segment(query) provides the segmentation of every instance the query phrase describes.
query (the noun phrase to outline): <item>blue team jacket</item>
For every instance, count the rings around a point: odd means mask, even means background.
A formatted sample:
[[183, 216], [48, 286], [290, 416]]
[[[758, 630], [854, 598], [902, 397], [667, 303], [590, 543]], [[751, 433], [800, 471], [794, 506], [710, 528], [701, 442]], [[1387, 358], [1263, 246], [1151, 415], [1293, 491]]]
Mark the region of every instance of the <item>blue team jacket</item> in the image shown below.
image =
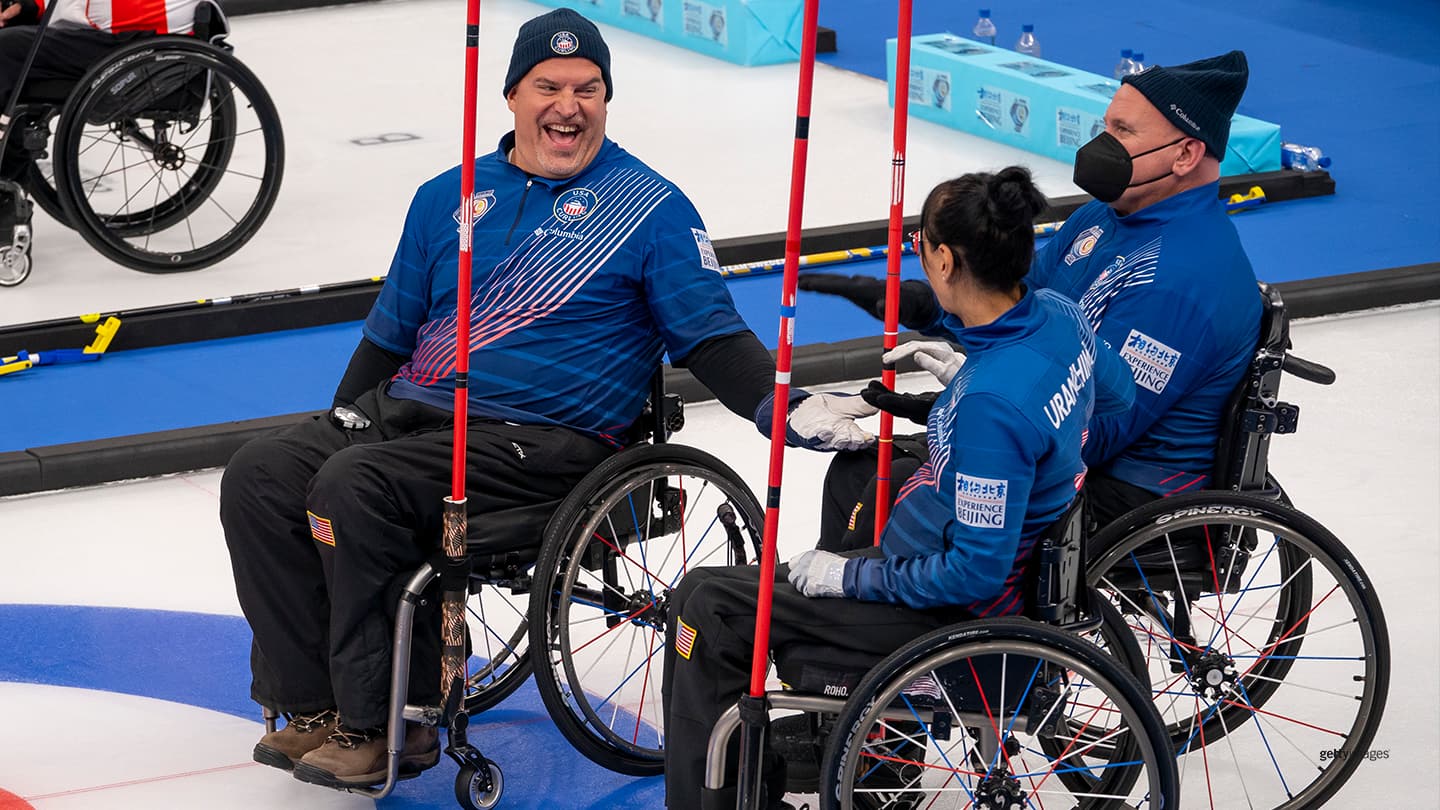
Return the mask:
[[1125, 413], [1133, 404], [1134, 384], [1118, 356], [1097, 343], [1089, 324], [1075, 303], [1052, 291], [1028, 291], [1014, 307], [991, 324], [966, 329], [953, 315], [940, 322], [968, 351], [963, 367], [932, 406], [927, 425], [929, 458], [903, 486], [880, 543], [886, 559], [852, 559], [846, 562], [843, 584], [845, 596], [925, 608], [962, 605], [975, 616], [1004, 615], [1021, 611], [1023, 572], [1037, 537], [1066, 510], [1083, 482], [1082, 446], [1091, 415]]
[[[506, 160], [515, 135], [504, 136], [496, 151], [475, 160], [469, 404], [472, 415], [528, 424], [555, 424], [610, 440], [636, 418], [649, 391], [647, 383], [665, 353], [679, 361], [704, 340], [746, 330], [720, 274], [717, 258], [697, 211], [674, 185], [607, 138], [590, 166], [574, 177], [558, 181], [529, 175]], [[385, 349], [408, 357], [388, 393], [449, 409], [453, 403], [459, 223], [460, 167], [456, 167], [423, 184], [414, 195], [386, 282], [364, 325], [364, 336]]]
[[1127, 413], [1094, 420], [1084, 458], [1092, 468], [1160, 495], [1204, 487], [1212, 470], [1224, 403], [1237, 385], [1256, 348], [1261, 307], [1255, 275], [1219, 197], [1218, 183], [1192, 189], [1123, 217], [1102, 203], [1092, 202], [1076, 211], [1052, 240], [1036, 255], [1027, 280], [1034, 285], [1055, 290], [1077, 301], [1099, 336], [1130, 365], [1136, 384], [1135, 406]]

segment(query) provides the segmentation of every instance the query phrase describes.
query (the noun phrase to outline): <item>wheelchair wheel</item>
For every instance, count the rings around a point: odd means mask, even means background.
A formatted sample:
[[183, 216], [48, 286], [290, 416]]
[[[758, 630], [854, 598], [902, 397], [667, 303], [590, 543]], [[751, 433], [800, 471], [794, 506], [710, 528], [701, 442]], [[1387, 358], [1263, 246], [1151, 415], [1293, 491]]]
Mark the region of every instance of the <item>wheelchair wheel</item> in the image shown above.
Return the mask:
[[184, 37], [156, 37], [122, 48], [82, 79], [61, 113], [53, 156], [57, 191], [71, 225], [102, 255], [136, 270], [159, 273], [192, 270], [223, 260], [246, 243], [265, 220], [277, 196], [283, 169], [283, 140], [278, 113], [262, 85], [252, 72], [223, 49]]
[[531, 676], [532, 664], [529, 653], [528, 626], [526, 611], [528, 597], [509, 592], [509, 583], [488, 582], [471, 595], [467, 603], [467, 610], [472, 652], [464, 696], [464, 710], [471, 715], [488, 710], [512, 694]]
[[557, 727], [582, 754], [608, 769], [632, 775], [652, 775], [663, 771], [664, 735], [661, 693], [668, 595], [687, 571], [700, 566], [747, 564], [758, 560], [764, 514], [750, 490], [727, 465], [706, 453], [685, 446], [655, 445], [626, 450], [597, 467], [562, 504], [549, 526], [537, 567], [530, 606], [530, 650], [539, 652], [534, 673], [540, 694]]
[[[826, 810], [944, 808], [1175, 806], [1178, 779], [1163, 724], [1144, 687], [1112, 658], [1074, 634], [1022, 618], [974, 621], [929, 633], [895, 652], [870, 671], [846, 703], [827, 746], [821, 771], [820, 807]], [[1075, 771], [1089, 776], [1078, 790], [1066, 775]]]
[[1151, 689], [1176, 753], [1204, 760], [1192, 769], [1182, 768], [1182, 790], [1192, 801], [1227, 806], [1302, 808], [1320, 806], [1341, 787], [1365, 756], [1378, 727], [1387, 697], [1390, 666], [1388, 635], [1381, 605], [1363, 569], [1338, 539], [1308, 516], [1268, 499], [1231, 492], [1202, 492], [1153, 502], [1122, 517], [1098, 534], [1092, 545], [1100, 555], [1091, 563], [1088, 577], [1124, 614], [1145, 652]]

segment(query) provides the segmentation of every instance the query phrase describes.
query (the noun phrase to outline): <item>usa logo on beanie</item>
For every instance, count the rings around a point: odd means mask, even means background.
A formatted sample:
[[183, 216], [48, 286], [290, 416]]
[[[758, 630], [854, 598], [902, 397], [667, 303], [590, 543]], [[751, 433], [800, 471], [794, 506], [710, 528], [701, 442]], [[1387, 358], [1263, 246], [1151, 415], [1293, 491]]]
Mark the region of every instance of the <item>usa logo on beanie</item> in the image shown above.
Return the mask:
[[550, 43], [551, 50], [558, 55], [565, 56], [575, 53], [579, 47], [579, 42], [577, 37], [572, 33], [568, 31], [560, 31], [553, 36]]

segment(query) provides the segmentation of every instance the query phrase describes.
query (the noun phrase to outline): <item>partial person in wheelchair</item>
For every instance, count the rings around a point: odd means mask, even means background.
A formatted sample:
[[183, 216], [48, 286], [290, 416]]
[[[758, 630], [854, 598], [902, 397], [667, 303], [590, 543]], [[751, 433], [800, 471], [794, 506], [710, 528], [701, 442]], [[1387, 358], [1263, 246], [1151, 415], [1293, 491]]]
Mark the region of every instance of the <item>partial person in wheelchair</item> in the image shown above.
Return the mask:
[[[138, 3], [88, 2], [84, 0], [59, 0], [43, 33], [38, 25], [45, 10], [44, 0], [6, 0], [0, 8], [0, 103], [8, 106], [22, 76], [27, 81], [78, 81], [95, 63], [121, 46], [148, 36], [167, 33], [184, 34], [192, 30], [198, 0], [150, 0]], [[14, 184], [25, 164], [14, 149], [8, 149], [0, 159], [0, 246], [10, 246], [14, 240], [14, 228], [29, 222], [30, 206]], [[25, 62], [38, 34], [42, 39], [28, 72], [24, 72]], [[9, 126], [9, 120], [0, 120], [0, 131]]]
[[[771, 646], [776, 655], [796, 645], [833, 647], [838, 658], [878, 660], [923, 634], [964, 619], [1016, 615], [1023, 611], [1024, 578], [1039, 537], [1069, 511], [1086, 473], [1080, 454], [1092, 412], [1124, 413], [1134, 400], [1133, 381], [1115, 353], [1099, 343], [1079, 307], [1061, 295], [1025, 284], [1033, 253], [1032, 220], [1047, 204], [1025, 168], [1009, 167], [996, 174], [969, 174], [935, 187], [924, 203], [915, 245], [941, 311], [935, 322], [970, 349], [969, 359], [928, 411], [929, 456], [903, 488], [879, 548], [838, 554], [823, 550], [805, 551], [777, 570], [772, 609]], [[702, 790], [707, 741], [718, 718], [743, 692], [749, 679], [759, 568], [738, 567], [697, 569], [682, 580], [671, 601], [664, 683], [667, 803], [671, 808], [734, 807], [734, 789]], [[783, 807], [784, 765], [772, 760], [765, 775], [769, 807]]]
[[[1073, 180], [1096, 199], [1073, 213], [1058, 233], [1035, 256], [1027, 282], [1033, 287], [1053, 290], [1078, 301], [1097, 336], [1130, 364], [1137, 387], [1133, 409], [1092, 423], [1083, 458], [1090, 468], [1086, 493], [1094, 522], [1100, 526], [1152, 499], [1208, 487], [1226, 404], [1256, 350], [1261, 308], [1255, 274], [1219, 197], [1218, 184], [1232, 117], [1249, 79], [1244, 53], [1234, 52], [1172, 67], [1153, 66], [1123, 80], [1105, 114], [1106, 130], [1077, 152]], [[870, 545], [873, 537], [875, 453], [839, 453], [827, 473], [819, 548], [835, 550]], [[800, 288], [843, 295], [878, 317], [883, 314], [883, 282], [865, 277], [805, 273]], [[905, 327], [937, 335], [934, 298], [920, 281], [903, 282], [899, 317]], [[937, 372], [960, 365], [959, 354], [942, 342], [903, 345], [887, 361], [911, 354], [922, 367]], [[891, 497], [925, 457], [923, 436], [897, 437]], [[894, 413], [922, 421], [934, 396], [869, 392], [868, 399]]]
[[[539, 543], [544, 514], [625, 441], [664, 354], [693, 372], [729, 409], [749, 420], [769, 412], [775, 366], [769, 354], [736, 312], [699, 214], [679, 189], [605, 136], [606, 110], [613, 91], [609, 50], [593, 22], [562, 8], [526, 22], [518, 33], [503, 91], [515, 122], [495, 151], [476, 159], [474, 204], [472, 341], [466, 469], [472, 548], [501, 551]], [[327, 415], [247, 444], [229, 461], [219, 506], [240, 602], [252, 630], [252, 699], [290, 721], [258, 742], [253, 757], [307, 781], [343, 789], [385, 781], [392, 620], [402, 580], [437, 553], [451, 467], [461, 166], [424, 183], [414, 196], [390, 270]], [[816, 449], [854, 448], [872, 439], [843, 410], [862, 402], [796, 391], [789, 417], [800, 443]], [[439, 696], [439, 628], [434, 599], [415, 621], [410, 702], [434, 706]], [[409, 723], [400, 767], [409, 775], [437, 763], [437, 729]]]

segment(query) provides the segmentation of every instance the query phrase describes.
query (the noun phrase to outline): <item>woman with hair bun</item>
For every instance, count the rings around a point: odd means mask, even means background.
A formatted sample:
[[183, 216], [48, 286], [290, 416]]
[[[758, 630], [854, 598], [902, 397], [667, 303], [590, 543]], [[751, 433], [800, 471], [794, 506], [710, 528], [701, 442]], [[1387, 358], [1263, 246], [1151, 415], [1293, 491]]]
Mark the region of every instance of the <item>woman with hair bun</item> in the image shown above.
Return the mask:
[[[778, 572], [772, 604], [771, 646], [778, 650], [794, 644], [834, 646], [839, 657], [852, 653], [882, 656], [926, 632], [961, 619], [1018, 614], [1024, 609], [1022, 581], [1039, 536], [1068, 510], [1085, 475], [1080, 449], [1093, 408], [1127, 409], [1133, 400], [1134, 382], [1120, 358], [1097, 340], [1077, 304], [1052, 291], [1027, 289], [1023, 281], [1033, 254], [1032, 220], [1047, 204], [1025, 168], [1011, 167], [994, 174], [974, 173], [941, 183], [928, 194], [913, 241], [940, 308], [932, 334], [943, 329], [968, 349], [964, 364], [937, 351], [949, 364], [939, 375], [946, 386], [928, 413], [928, 455], [902, 488], [878, 548], [840, 554], [824, 550], [804, 551]], [[733, 704], [748, 684], [758, 572], [757, 567], [701, 568], [686, 576], [672, 596], [665, 686], [669, 807], [697, 807], [707, 735], [722, 711]]]

